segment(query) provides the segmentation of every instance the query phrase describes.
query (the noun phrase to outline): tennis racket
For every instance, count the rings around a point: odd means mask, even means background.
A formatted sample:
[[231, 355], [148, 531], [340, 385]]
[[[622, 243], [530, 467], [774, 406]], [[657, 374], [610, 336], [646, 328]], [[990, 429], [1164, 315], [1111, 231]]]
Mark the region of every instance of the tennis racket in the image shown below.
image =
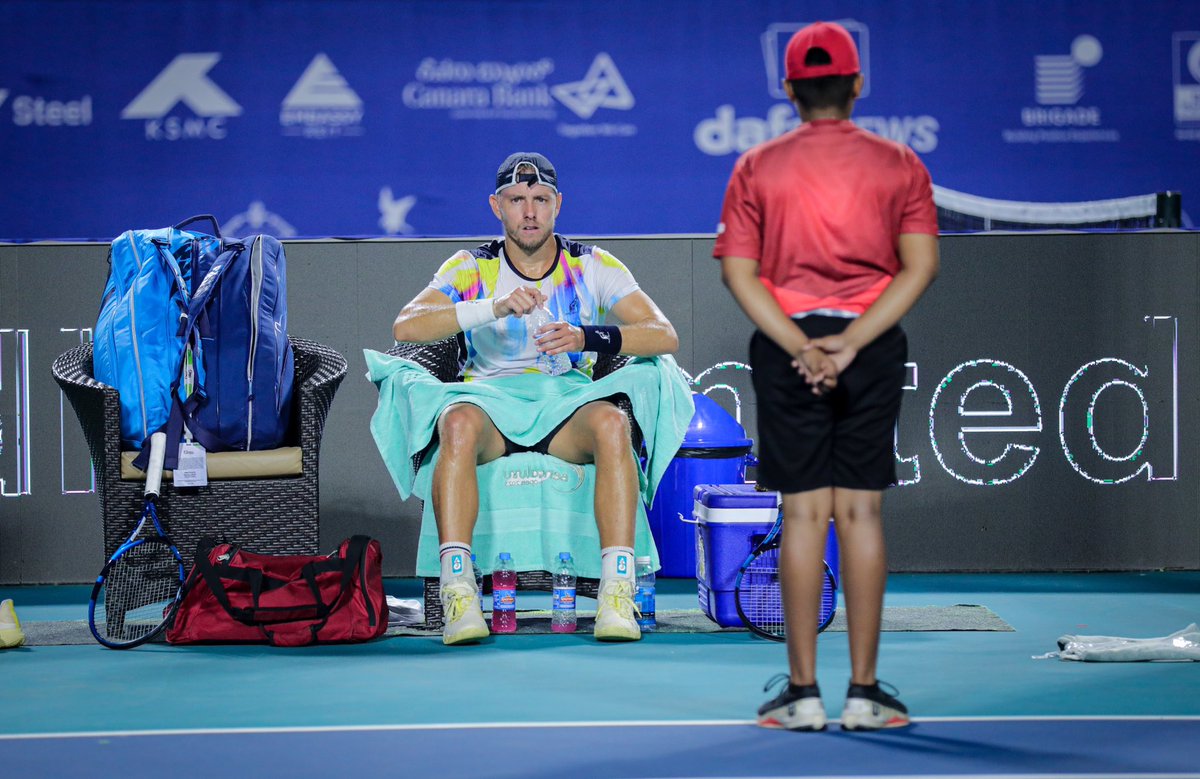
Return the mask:
[[121, 649], [138, 646], [158, 636], [171, 620], [178, 605], [185, 576], [184, 564], [176, 547], [164, 531], [157, 514], [156, 503], [159, 493], [166, 443], [166, 433], [159, 432], [152, 435], [142, 513], [133, 531], [108, 560], [94, 584], [89, 605], [89, 627], [97, 641], [108, 648]]
[[[754, 548], [740, 567], [736, 580], [734, 593], [737, 612], [743, 623], [755, 634], [775, 641], [785, 641], [785, 619], [779, 577], [779, 553], [783, 516], [782, 511], [769, 531]], [[818, 632], [823, 631], [832, 620], [836, 609], [836, 582], [828, 564], [823, 563], [823, 581], [821, 603], [818, 618]]]

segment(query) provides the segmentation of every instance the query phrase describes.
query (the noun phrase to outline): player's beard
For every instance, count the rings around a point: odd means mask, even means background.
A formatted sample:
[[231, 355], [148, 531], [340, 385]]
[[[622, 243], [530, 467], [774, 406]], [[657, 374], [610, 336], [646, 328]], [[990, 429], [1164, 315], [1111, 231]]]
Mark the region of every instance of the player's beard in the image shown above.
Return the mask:
[[506, 237], [526, 254], [531, 256], [541, 249], [544, 244], [553, 237], [553, 231], [552, 226], [548, 226], [538, 239], [532, 241], [524, 240], [520, 232], [520, 225], [516, 229], [506, 228]]

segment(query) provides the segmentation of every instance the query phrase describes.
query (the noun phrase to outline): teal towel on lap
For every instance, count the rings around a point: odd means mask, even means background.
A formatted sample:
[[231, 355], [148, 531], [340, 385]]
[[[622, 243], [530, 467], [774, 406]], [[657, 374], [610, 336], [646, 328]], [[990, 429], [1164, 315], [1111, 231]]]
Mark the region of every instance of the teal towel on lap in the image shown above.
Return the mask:
[[[648, 452], [644, 472], [639, 470], [639, 487], [643, 501], [649, 503], [662, 477], [677, 452], [695, 412], [690, 391], [673, 357], [638, 358], [596, 382], [575, 371], [555, 378], [537, 372], [474, 382], [441, 382], [415, 362], [364, 349], [369, 378], [379, 389], [379, 402], [371, 421], [371, 431], [384, 461], [402, 498], [414, 495], [425, 502], [422, 541], [418, 556], [418, 575], [436, 575], [436, 571], [423, 573], [428, 563], [427, 533], [432, 529], [430, 495], [432, 475], [438, 453], [435, 446], [414, 476], [411, 459], [431, 442], [439, 414], [451, 403], [468, 402], [483, 408], [506, 438], [523, 445], [535, 445], [583, 404], [621, 393], [629, 397]], [[538, 524], [543, 538], [524, 541], [541, 550], [528, 549], [530, 560], [519, 559], [514, 548], [494, 550], [513, 552], [519, 570], [546, 569], [558, 551], [575, 551], [557, 533], [571, 531], [570, 538], [581, 547], [596, 535], [590, 478], [576, 491], [560, 517], [548, 507], [520, 505], [524, 499], [513, 491], [489, 486], [524, 468], [537, 469], [530, 460], [512, 455], [480, 467], [481, 507], [474, 545], [490, 537], [491, 527]], [[639, 505], [637, 522], [638, 552], [655, 555], [643, 506]], [[598, 558], [580, 547], [577, 562], [580, 576], [592, 577], [591, 562], [594, 557], [598, 577]], [[477, 553], [481, 566], [490, 567], [492, 552], [478, 547]], [[485, 513], [483, 493], [489, 492], [489, 505]], [[534, 513], [541, 514], [546, 521], [533, 523]], [[556, 458], [544, 458], [571, 468]], [[650, 544], [642, 548], [643, 536]]]
[[[565, 551], [572, 554], [578, 577], [600, 579], [600, 542], [593, 509], [595, 465], [575, 465], [551, 456], [524, 451], [479, 466], [480, 508], [472, 540], [472, 548], [484, 573], [491, 574], [499, 552], [510, 552], [517, 571], [552, 570], [559, 553]], [[426, 501], [423, 508], [415, 571], [418, 577], [436, 577], [440, 575], [439, 542], [431, 501]], [[653, 569], [659, 568], [659, 561], [643, 503], [638, 500], [634, 547], [635, 555], [651, 557]]]

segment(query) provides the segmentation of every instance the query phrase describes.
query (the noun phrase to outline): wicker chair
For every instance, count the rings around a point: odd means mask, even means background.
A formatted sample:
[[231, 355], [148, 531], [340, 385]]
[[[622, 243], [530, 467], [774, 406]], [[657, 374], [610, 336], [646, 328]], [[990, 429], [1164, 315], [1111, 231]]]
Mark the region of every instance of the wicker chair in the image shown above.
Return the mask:
[[[461, 368], [465, 361], [465, 345], [461, 335], [430, 343], [401, 343], [388, 350], [388, 354], [413, 361], [425, 368], [435, 377], [444, 382], [460, 381]], [[424, 591], [425, 627], [429, 629], [442, 629], [443, 615], [440, 599], [440, 585], [438, 577], [424, 577]], [[553, 573], [548, 571], [518, 571], [518, 590], [553, 591]], [[599, 355], [593, 370], [593, 378], [598, 379], [624, 366], [631, 358], [627, 356]], [[577, 594], [594, 598], [598, 595], [599, 580], [592, 578], [580, 578], [577, 582]], [[617, 405], [623, 409], [630, 418], [633, 430], [635, 448], [640, 448], [642, 438], [632, 413], [632, 406], [626, 397], [622, 396], [617, 399]], [[428, 449], [413, 458], [414, 471], [418, 469]], [[484, 594], [491, 594], [490, 577], [484, 576]]]
[[[186, 561], [192, 560], [197, 542], [205, 535], [237, 543], [259, 552], [273, 554], [312, 554], [318, 552], [319, 536], [318, 454], [326, 418], [335, 393], [346, 374], [347, 364], [341, 354], [314, 342], [292, 337], [295, 369], [296, 434], [301, 448], [301, 475], [289, 477], [211, 480], [204, 488], [178, 488], [164, 480], [159, 502], [166, 527]], [[83, 344], [59, 356], [52, 365], [52, 374], [72, 405], [83, 429], [92, 458], [101, 510], [105, 560], [130, 533], [143, 499], [144, 482], [122, 479], [118, 391], [93, 379], [92, 344]]]

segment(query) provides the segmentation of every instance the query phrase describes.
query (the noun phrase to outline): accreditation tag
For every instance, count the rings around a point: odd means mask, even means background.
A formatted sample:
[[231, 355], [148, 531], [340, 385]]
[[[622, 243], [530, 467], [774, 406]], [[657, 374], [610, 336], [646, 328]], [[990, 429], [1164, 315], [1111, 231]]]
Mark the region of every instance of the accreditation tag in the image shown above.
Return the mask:
[[204, 486], [208, 485], [206, 451], [200, 444], [193, 442], [184, 442], [180, 444], [178, 464], [173, 473], [173, 481], [176, 487], [193, 487]]

